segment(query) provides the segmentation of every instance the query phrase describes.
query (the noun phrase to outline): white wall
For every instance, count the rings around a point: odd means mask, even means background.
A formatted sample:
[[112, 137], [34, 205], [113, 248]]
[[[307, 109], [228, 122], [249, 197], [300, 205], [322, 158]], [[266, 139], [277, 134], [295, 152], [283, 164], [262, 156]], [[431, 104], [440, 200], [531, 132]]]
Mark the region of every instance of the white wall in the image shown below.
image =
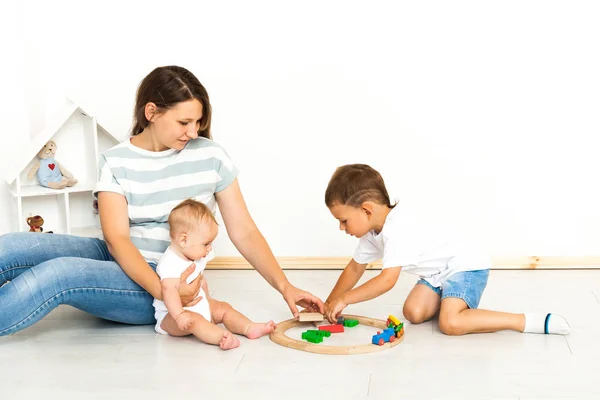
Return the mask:
[[[108, 2], [92, 6], [76, 2], [26, 2], [27, 11], [15, 8], [14, 36], [8, 41], [15, 59], [26, 64], [19, 73], [12, 115], [26, 115], [13, 121], [15, 129], [0, 130], [6, 146], [15, 146], [18, 137], [35, 130], [68, 93], [93, 112], [112, 133], [127, 137], [136, 86], [146, 73], [158, 65], [179, 64], [193, 71], [210, 91], [214, 109], [214, 138], [225, 146], [242, 171], [240, 183], [252, 214], [277, 256], [350, 256], [356, 241], [340, 233], [323, 203], [323, 191], [336, 165], [364, 161], [381, 171], [392, 195], [421, 215], [454, 224], [456, 231], [472, 233], [490, 242], [494, 254], [553, 255], [599, 254], [600, 246], [599, 132], [600, 80], [600, 5], [594, 1], [514, 1], [494, 2], [472, 1], [403, 2], [309, 1], [298, 3], [276, 1], [232, 2]], [[219, 255], [238, 254], [223, 234], [219, 240]], [[8, 198], [2, 195], [0, 201], [2, 211]]]
[[[0, 148], [0, 166], [5, 167], [10, 161], [15, 147], [20, 146], [28, 140], [30, 126], [25, 107], [25, 99], [23, 81], [23, 75], [25, 60], [25, 53], [24, 38], [21, 32], [21, 27], [16, 18], [18, 11], [17, 2], [4, 2], [0, 8], [0, 36], [1, 50], [0, 75], [2, 79], [2, 89], [0, 97], [0, 138], [3, 144]], [[17, 227], [12, 226], [10, 195], [8, 191], [8, 186], [4, 179], [0, 179], [0, 234], [10, 231]]]

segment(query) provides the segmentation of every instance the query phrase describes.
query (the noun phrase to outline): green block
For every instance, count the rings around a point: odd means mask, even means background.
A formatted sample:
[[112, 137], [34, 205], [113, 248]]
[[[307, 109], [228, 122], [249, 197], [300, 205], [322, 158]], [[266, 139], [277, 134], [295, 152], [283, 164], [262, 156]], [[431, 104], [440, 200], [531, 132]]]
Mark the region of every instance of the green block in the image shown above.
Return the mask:
[[313, 334], [317, 336], [325, 337], [329, 337], [331, 336], [331, 332], [322, 330], [307, 330], [306, 333]]
[[315, 337], [315, 335], [314, 334], [307, 331], [308, 332], [303, 332], [302, 335], [302, 339], [307, 339], [309, 337]]
[[319, 343], [323, 342], [323, 338], [320, 336], [310, 336], [306, 338], [306, 340], [312, 343]]
[[322, 342], [323, 337], [329, 337], [331, 334], [331, 332], [324, 331], [318, 330], [308, 330], [304, 332], [301, 334], [302, 339], [306, 340], [311, 341], [310, 339], [322, 339], [318, 342]]
[[354, 327], [358, 325], [359, 323], [359, 321], [354, 319], [346, 319], [343, 324], [345, 328], [346, 327]]

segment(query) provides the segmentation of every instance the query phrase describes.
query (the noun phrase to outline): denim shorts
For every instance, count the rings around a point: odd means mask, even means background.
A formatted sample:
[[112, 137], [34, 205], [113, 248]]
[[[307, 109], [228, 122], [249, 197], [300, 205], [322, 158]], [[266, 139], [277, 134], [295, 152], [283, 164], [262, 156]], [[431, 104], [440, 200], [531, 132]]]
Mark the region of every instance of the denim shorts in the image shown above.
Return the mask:
[[466, 303], [468, 307], [473, 309], [478, 307], [480, 301], [484, 290], [487, 284], [489, 273], [489, 268], [483, 270], [465, 271], [456, 273], [450, 276], [444, 284], [440, 287], [434, 287], [424, 279], [420, 279], [416, 284], [424, 284], [441, 296], [441, 300], [448, 298], [457, 298], [462, 299]]

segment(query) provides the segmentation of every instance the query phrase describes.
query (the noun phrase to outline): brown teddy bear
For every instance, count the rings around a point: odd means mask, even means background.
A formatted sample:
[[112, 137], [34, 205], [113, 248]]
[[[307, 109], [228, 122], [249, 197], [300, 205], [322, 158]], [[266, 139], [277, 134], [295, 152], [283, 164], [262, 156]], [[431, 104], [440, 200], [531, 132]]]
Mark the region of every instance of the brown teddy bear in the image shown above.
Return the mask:
[[42, 226], [44, 222], [43, 218], [41, 216], [37, 215], [36, 216], [28, 217], [26, 221], [30, 228], [29, 232], [43, 232], [43, 230]]
[[54, 141], [49, 141], [44, 146], [37, 154], [38, 159], [31, 169], [28, 174], [28, 179], [32, 179], [36, 173], [40, 185], [55, 189], [61, 189], [75, 185], [78, 181], [74, 179], [72, 174], [63, 167], [54, 157], [56, 153], [57, 146]]
[[[30, 228], [29, 232], [43, 232], [43, 230], [42, 226], [44, 223], [44, 219], [39, 215], [34, 215], [36, 216], [28, 217], [26, 221]], [[53, 231], [48, 231], [45, 233], [53, 233]]]

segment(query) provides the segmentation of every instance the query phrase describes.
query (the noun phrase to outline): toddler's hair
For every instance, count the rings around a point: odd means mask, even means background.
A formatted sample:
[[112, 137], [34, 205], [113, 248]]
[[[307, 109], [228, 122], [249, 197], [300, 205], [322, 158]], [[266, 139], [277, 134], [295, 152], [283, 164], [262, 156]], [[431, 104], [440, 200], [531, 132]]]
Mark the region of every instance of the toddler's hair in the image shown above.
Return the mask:
[[330, 180], [325, 193], [325, 204], [330, 208], [336, 204], [360, 207], [364, 201], [370, 201], [393, 208], [396, 204], [392, 205], [382, 176], [376, 170], [369, 166], [364, 164], [349, 164], [337, 168]]
[[188, 232], [196, 228], [205, 220], [217, 222], [213, 214], [210, 210], [204, 203], [191, 199], [186, 199], [173, 208], [169, 215], [168, 222], [170, 229], [170, 235], [173, 240], [179, 233]]

